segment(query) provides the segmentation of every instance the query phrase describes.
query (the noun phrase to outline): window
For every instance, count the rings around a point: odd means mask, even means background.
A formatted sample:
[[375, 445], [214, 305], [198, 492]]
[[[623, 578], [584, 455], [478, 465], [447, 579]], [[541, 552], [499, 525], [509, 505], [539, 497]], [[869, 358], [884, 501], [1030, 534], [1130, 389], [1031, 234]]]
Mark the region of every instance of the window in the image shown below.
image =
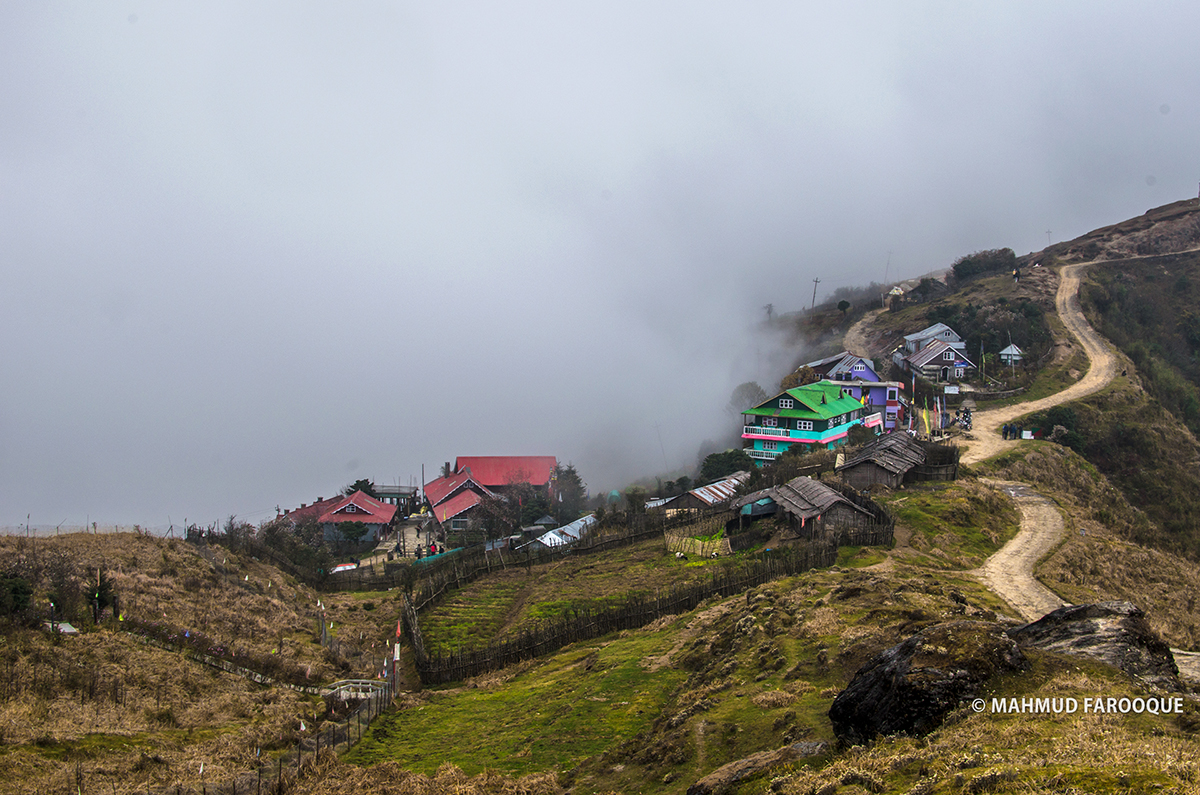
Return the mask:
[[886, 420], [890, 423], [895, 422], [897, 418], [897, 414], [893, 411], [886, 412]]
[[813, 422], [808, 420], [797, 420], [797, 430], [806, 431], [813, 431]]
[[887, 400], [897, 400], [897, 389], [888, 389], [887, 394]]
[[864, 364], [860, 363], [854, 365], [852, 369], [856, 371], [865, 371], [866, 368]]
[[777, 427], [778, 423], [778, 419], [771, 417], [766, 417], [762, 419], [762, 427]]
[[453, 519], [451, 522], [451, 530], [465, 530], [467, 527], [467, 520], [463, 519]]
[[773, 441], [763, 441], [763, 450], [777, 450], [777, 442]]
[[779, 401], [779, 405], [780, 409], [792, 409], [794, 406], [794, 401], [789, 398], [781, 398]]
[[349, 504], [346, 508], [346, 513], [353, 513], [357, 512], [357, 507], [353, 504]]
[[962, 378], [964, 375], [964, 368], [960, 367], [955, 367], [955, 378]]
[[943, 359], [949, 361], [953, 360], [954, 356], [952, 351], [946, 351], [943, 355]]

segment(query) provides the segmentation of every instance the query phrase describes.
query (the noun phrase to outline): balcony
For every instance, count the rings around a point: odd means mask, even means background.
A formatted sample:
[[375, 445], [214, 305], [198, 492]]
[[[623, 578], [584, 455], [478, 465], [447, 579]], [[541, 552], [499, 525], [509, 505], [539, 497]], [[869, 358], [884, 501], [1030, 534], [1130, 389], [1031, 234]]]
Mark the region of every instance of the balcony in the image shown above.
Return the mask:
[[743, 431], [743, 436], [747, 435], [770, 436], [789, 438], [791, 432], [786, 428], [760, 426], [744, 426]]
[[743, 450], [751, 459], [773, 460], [779, 457], [782, 453], [782, 451], [766, 451], [747, 448]]

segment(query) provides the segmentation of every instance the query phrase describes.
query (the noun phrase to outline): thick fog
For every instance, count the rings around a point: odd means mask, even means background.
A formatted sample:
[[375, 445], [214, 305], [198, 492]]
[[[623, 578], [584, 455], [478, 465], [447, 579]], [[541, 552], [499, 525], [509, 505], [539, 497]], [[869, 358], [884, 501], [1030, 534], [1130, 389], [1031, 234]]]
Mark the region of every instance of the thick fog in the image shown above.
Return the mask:
[[1200, 7], [1193, 3], [353, 3], [144, 3], [6, 3], [0, 16], [0, 526], [210, 522], [234, 513], [254, 522], [362, 479], [414, 484], [457, 455], [548, 454], [576, 465], [593, 492], [694, 465], [699, 445], [738, 424], [722, 410], [737, 383], [755, 378], [768, 388], [780, 378], [777, 339], [756, 336], [767, 303], [786, 313], [843, 286], [918, 276], [979, 249], [1009, 246], [1021, 254], [1197, 193], [1200, 108]]

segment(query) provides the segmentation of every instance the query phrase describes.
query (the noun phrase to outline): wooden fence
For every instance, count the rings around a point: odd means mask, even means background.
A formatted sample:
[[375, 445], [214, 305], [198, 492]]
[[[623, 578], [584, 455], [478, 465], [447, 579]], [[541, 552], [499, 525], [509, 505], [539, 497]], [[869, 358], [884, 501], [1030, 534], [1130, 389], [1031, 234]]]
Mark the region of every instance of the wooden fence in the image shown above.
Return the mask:
[[926, 461], [922, 464], [915, 466], [906, 473], [904, 482], [949, 481], [954, 481], [957, 477], [961, 452], [961, 448], [953, 445], [943, 445], [928, 443], [921, 444], [926, 453]]
[[836, 561], [837, 549], [831, 545], [813, 546], [784, 550], [749, 563], [713, 571], [707, 581], [681, 585], [647, 595], [630, 595], [622, 604], [606, 608], [576, 610], [555, 620], [544, 621], [509, 638], [480, 647], [428, 651], [421, 639], [415, 606], [405, 598], [405, 627], [412, 645], [418, 673], [423, 682], [429, 684], [457, 681], [553, 652], [569, 644], [598, 637], [622, 630], [639, 628], [661, 617], [687, 612], [712, 596], [730, 596], [774, 579], [832, 565]]

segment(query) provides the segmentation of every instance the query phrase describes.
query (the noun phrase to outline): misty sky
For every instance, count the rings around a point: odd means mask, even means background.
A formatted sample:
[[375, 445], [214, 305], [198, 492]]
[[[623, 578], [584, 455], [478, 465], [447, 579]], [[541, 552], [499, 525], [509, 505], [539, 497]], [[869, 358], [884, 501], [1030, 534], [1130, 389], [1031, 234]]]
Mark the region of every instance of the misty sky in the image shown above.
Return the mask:
[[234, 513], [255, 522], [362, 478], [409, 484], [459, 455], [537, 454], [574, 462], [594, 492], [694, 462], [701, 441], [720, 436], [731, 389], [742, 380], [778, 383], [770, 341], [754, 335], [765, 304], [792, 311], [840, 286], [917, 276], [979, 249], [1009, 246], [1021, 254], [1126, 218], [1197, 193], [1200, 116], [1200, 5], [1191, 3], [796, 3], [605, 3], [2, 3], [0, 21], [0, 525], [39, 525], [208, 523]]

